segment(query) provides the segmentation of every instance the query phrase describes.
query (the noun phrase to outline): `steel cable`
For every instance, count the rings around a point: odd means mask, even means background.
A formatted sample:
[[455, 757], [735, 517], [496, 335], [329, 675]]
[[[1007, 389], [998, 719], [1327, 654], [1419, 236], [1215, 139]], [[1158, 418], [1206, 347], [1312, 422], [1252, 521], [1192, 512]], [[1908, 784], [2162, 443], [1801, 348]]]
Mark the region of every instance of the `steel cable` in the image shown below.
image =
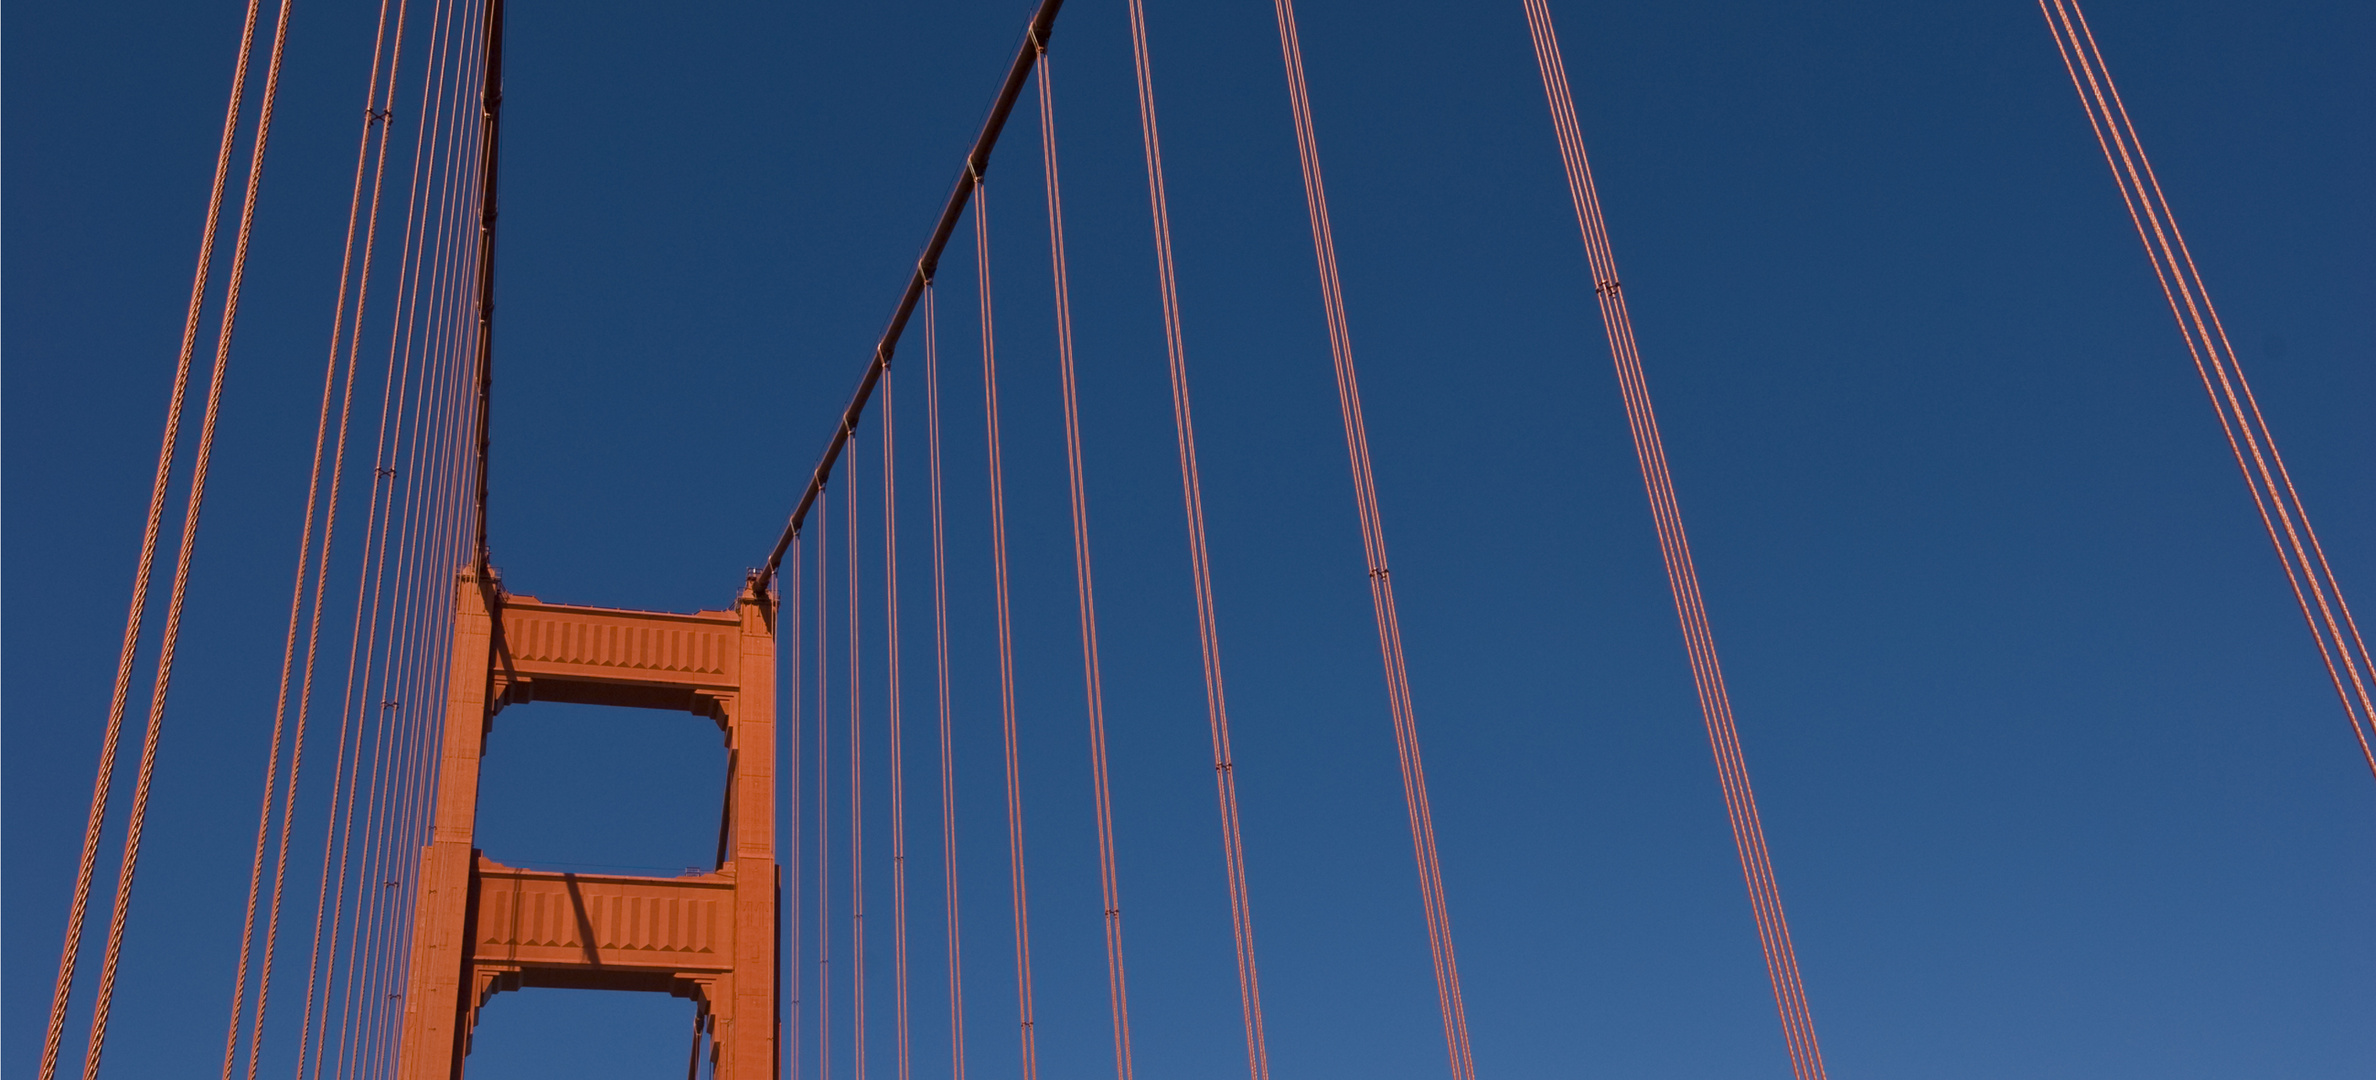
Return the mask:
[[286, 42], [291, 0], [283, 0], [277, 17], [230, 270], [225, 291], [214, 364], [191, 477], [165, 624], [162, 633], [148, 716], [93, 1010], [89, 1043], [83, 1067], [84, 1080], [96, 1079], [104, 1047], [132, 888], [145, 825], [145, 817], [186, 594], [237, 313]]
[[[245, 1011], [244, 1002], [265, 848], [270, 822], [298, 629], [312, 560], [311, 550], [324, 451], [328, 441], [330, 406], [338, 381], [340, 345], [353, 269], [355, 240], [363, 205], [363, 179], [370, 157], [371, 134], [378, 123], [379, 76], [387, 25], [388, 3], [381, 1], [365, 102], [365, 115], [359, 139], [342, 258], [300, 536], [300, 544], [276, 693], [274, 717], [245, 903], [221, 1076], [230, 1080]], [[275, 878], [272, 923], [277, 928], [279, 897], [285, 877], [288, 830], [293, 819], [297, 769], [303, 758], [303, 733], [319, 637], [323, 579], [318, 578], [313, 598], [313, 617], [299, 703], [299, 733], [291, 757], [288, 805], [282, 815], [280, 866]], [[332, 484], [320, 562], [326, 574], [352, 400], [354, 364], [350, 353]], [[260, 978], [247, 1075], [254, 1074], [269, 980], [272, 935], [269, 930], [264, 973]]]
[[[366, 151], [375, 129], [379, 140], [369, 207], [365, 217], [362, 261], [357, 269], [354, 317], [345, 327], [347, 357], [339, 461], [333, 477], [342, 476], [347, 418], [351, 417], [363, 322], [367, 309], [386, 171], [393, 99], [400, 70], [409, 5], [401, 0], [397, 3], [394, 42], [387, 52], [387, 79], [380, 81], [381, 46], [388, 33], [388, 2], [382, 0], [375, 35], [372, 73], [367, 94], [364, 133], [358, 149], [357, 195]], [[297, 1056], [298, 1080], [302, 1080], [306, 1059], [305, 1048], [312, 1040], [324, 918], [330, 895], [330, 845], [337, 834], [339, 791], [346, 771], [349, 734], [348, 705], [342, 704], [339, 716], [339, 737], [334, 760], [323, 853], [317, 879], [317, 898], [310, 943]], [[317, 569], [314, 603], [317, 641], [328, 571], [328, 548], [325, 544], [321, 568]], [[339, 319], [334, 315], [331, 350], [334, 357], [341, 346]], [[351, 210], [347, 244], [351, 254], [354, 224]], [[342, 275], [339, 315], [344, 313], [344, 279]], [[378, 487], [375, 475], [371, 495], [376, 507]], [[366, 516], [366, 539], [372, 517]]]
[[1825, 1073], [1780, 896], [1688, 544], [1580, 132], [1562, 58], [1545, 0], [1525, 0], [1525, 8], [1562, 158], [1591, 267], [1633, 437], [1712, 750], [1789, 1053], [1797, 1080], [1821, 1080]]
[[830, 535], [826, 520], [828, 504], [820, 499], [815, 505], [819, 535], [817, 559], [817, 774], [818, 974], [819, 1080], [829, 1080], [832, 1042], [830, 965], [830, 897], [829, 706], [828, 685], [830, 626], [828, 615], [830, 588], [829, 565]]
[[790, 950], [789, 969], [794, 975], [785, 985], [791, 996], [789, 1012], [791, 1052], [788, 1057], [790, 1080], [800, 1080], [803, 1028], [800, 989], [804, 983], [800, 945], [807, 930], [800, 909], [802, 898], [801, 812], [803, 808], [801, 784], [802, 716], [805, 704], [801, 680], [805, 659], [800, 631], [806, 613], [802, 586], [806, 568], [800, 549], [800, 537], [795, 536], [790, 549], [790, 602], [782, 609], [791, 613], [782, 623], [789, 633], [790, 685], [783, 699], [791, 704], [791, 737], [786, 740], [790, 761], [782, 774], [789, 781], [786, 804], [792, 808], [793, 827], [785, 831], [789, 849], [784, 865], [791, 867], [792, 881], [788, 895], [792, 906], [788, 920], [793, 932], [783, 936]]
[[[426, 254], [430, 287], [425, 330], [417, 322], [406, 325], [405, 353], [420, 356], [421, 377], [399, 425], [402, 465], [397, 467], [394, 560], [383, 559], [381, 573], [389, 579], [390, 618], [387, 641], [377, 658], [376, 693], [368, 696], [391, 729], [387, 763], [393, 768], [384, 787], [375, 781], [375, 811], [368, 820], [370, 897], [364, 993], [360, 996], [355, 1064], [360, 1075], [372, 1076], [376, 1063], [386, 1060], [399, 1031], [391, 1015], [402, 992], [393, 988], [407, 965], [405, 913], [410, 895], [404, 887], [418, 861], [408, 855], [421, 804], [427, 750], [438, 716], [420, 706], [424, 698], [412, 673], [421, 635], [424, 559], [445, 476], [439, 469], [433, 437], [441, 428], [455, 389], [457, 301], [467, 283], [461, 259], [466, 218], [457, 208], [468, 203], [470, 173], [457, 167], [469, 152], [461, 112], [470, 95], [461, 92], [467, 64], [455, 64], [455, 93], [443, 100], [450, 113], [439, 123], [444, 143], [437, 215], [426, 224], [435, 231]], [[457, 60], [468, 60], [472, 45], [467, 28], [457, 38]], [[447, 29], [450, 36], [457, 21], [449, 11]]]
[[[337, 366], [341, 325], [356, 216], [361, 206], [361, 179], [372, 128], [376, 122], [380, 136], [380, 167], [375, 173], [371, 205], [372, 221], [366, 226], [362, 262], [356, 271], [354, 316], [343, 374], [343, 387], [320, 544], [316, 555], [305, 656], [297, 699], [298, 715], [281, 815], [273, 890], [268, 916], [266, 941], [249, 1040], [246, 1078], [253, 1080], [259, 1067], [266, 1009], [269, 1000], [299, 781], [313, 698], [330, 565], [334, 548], [352, 418], [361, 321], [367, 308], [380, 190], [386, 159], [386, 111], [367, 117], [358, 142], [357, 164], [339, 292], [339, 307], [335, 309], [324, 389], [325, 420], [330, 388], [330, 371]], [[387, 92], [392, 95], [403, 43], [404, 4], [398, 4], [398, 32], [389, 60]], [[375, 40], [372, 71], [367, 83], [366, 110], [379, 92], [379, 42]], [[384, 34], [388, 3], [381, 1], [378, 32]], [[319, 471], [321, 435], [317, 432], [314, 470]], [[301, 1025], [298, 1046], [303, 1047], [308, 1031]], [[309, 483], [308, 514], [311, 518], [313, 485]], [[284, 655], [283, 694], [289, 659]], [[312, 994], [309, 957], [308, 1007]]]
[[965, 1051], [955, 794], [952, 748], [952, 726], [938, 379], [935, 293], [928, 282], [923, 298], [925, 317], [925, 370], [934, 594], [934, 621], [942, 820], [941, 825], [947, 941], [948, 989], [952, 1080], [965, 1080]]
[[1025, 874], [1020, 771], [1001, 451], [986, 192], [977, 175], [973, 201], [981, 325], [992, 550], [994, 568], [1001, 711], [1007, 803], [1008, 844], [1013, 912], [1022, 1080], [1037, 1080], [1036, 1044], [1027, 889]]
[[2371, 773], [2376, 771], [2376, 665], [2344, 598], [2341, 588], [2227, 334], [2077, 0], [2040, 0], [2040, 7], [2160, 285], [2291, 588]]
[[910, 1026], [904, 814], [905, 800], [902, 712], [903, 686], [901, 664], [898, 579], [896, 452], [892, 372], [886, 367], [881, 384], [882, 463], [884, 520], [884, 571], [887, 714], [889, 749], [890, 821], [893, 880], [893, 933], [896, 1060], [897, 1080], [910, 1080]]
[[[338, 1075], [369, 1074], [385, 1050], [385, 1016], [392, 983], [402, 962], [394, 924], [406, 901], [389, 893], [405, 879], [388, 877], [404, 849], [403, 832], [394, 819], [414, 817], [425, 719], [413, 686], [395, 681], [397, 658], [409, 650], [417, 626], [411, 599], [420, 506], [428, 464], [421, 445], [427, 417], [451, 383], [437, 343], [446, 337], [456, 260], [459, 188], [461, 73], [474, 48], [469, 29], [456, 33], [457, 11], [451, 2], [432, 17], [438, 62], [424, 70], [422, 122], [418, 130], [405, 262], [410, 269], [400, 318], [391, 326], [390, 367], [395, 374], [394, 419], [381, 469], [390, 483], [370, 565], [371, 610], [363, 653], [362, 711], [376, 718], [376, 737], [364, 819], [362, 891], [350, 932], [349, 970], [340, 1025]], [[421, 328], [424, 278], [428, 287], [428, 329]]]
[[212, 255], [251, 62], [254, 30], [260, 7], [258, 0], [248, 0], [200, 244], [145, 523], [94, 784], [45, 1035], [38, 1080], [54, 1080], [78, 960], [97, 854], [108, 807], [124, 714], [142, 630], [157, 545], [173, 467], [189, 375], [211, 272]]
[[1053, 96], [1048, 55], [1042, 45], [1036, 64], [1042, 155], [1048, 213], [1056, 333], [1065, 431], [1069, 492], [1085, 695], [1090, 745], [1109, 996], [1117, 1080], [1131, 1080], [1133, 1070], [1114, 827], [1106, 740], [1093, 573], [1089, 543], [1086, 497], [1060, 181], [1055, 136]]
[[1241, 828], [1201, 494], [1201, 486], [1168, 213], [1168, 207], [1142, 0], [1130, 0], [1128, 6], [1162, 310], [1194, 596], [1222, 841], [1249, 1074], [1252, 1080], [1268, 1079], [1267, 1044], [1256, 961]]
[[1407, 672], [1350, 337], [1295, 16], [1291, 0], [1274, 0], [1306, 199], [1359, 518], [1406, 803], [1451, 1072], [1456, 1080], [1474, 1080], [1474, 1068], [1466, 1019]]
[[847, 587], [847, 615], [849, 762], [851, 937], [852, 1027], [852, 1080], [865, 1080], [866, 1066], [865, 903], [863, 861], [864, 845], [861, 762], [862, 758], [860, 583], [858, 556], [858, 446], [854, 441], [846, 447], [847, 467], [844, 575]]

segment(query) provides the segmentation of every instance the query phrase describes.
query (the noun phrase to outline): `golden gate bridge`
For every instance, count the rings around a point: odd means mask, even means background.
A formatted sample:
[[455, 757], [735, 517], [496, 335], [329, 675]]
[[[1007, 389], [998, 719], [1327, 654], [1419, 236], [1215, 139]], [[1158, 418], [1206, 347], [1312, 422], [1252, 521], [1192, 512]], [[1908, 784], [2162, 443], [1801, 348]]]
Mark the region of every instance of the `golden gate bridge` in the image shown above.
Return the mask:
[[[869, 949], [886, 947], [901, 1080], [910, 1061], [911, 999], [946, 994], [951, 1062], [961, 1080], [970, 1039], [1016, 1039], [1023, 1076], [1037, 1080], [1028, 869], [991, 267], [993, 157], [1020, 108], [1035, 131], [1054, 302], [1113, 1070], [1134, 1076], [1124, 876], [1105, 732], [1096, 580], [1079, 411], [1054, 78], [1060, 0], [1042, 0], [824, 449], [755, 570], [721, 587], [718, 610], [666, 613], [541, 601], [504, 583], [487, 533], [491, 404], [498, 392], [496, 273], [503, 112], [504, 0], [381, 3], [358, 141], [220, 1074], [257, 1076], [267, 1039], [294, 1040], [299, 1076], [461, 1075], [479, 1009], [494, 993], [535, 986], [664, 992], [697, 1006], [688, 1070], [726, 1077], [864, 1075]], [[97, 1076], [109, 1033], [134, 888], [288, 37], [291, 4], [247, 3], [41, 1054], [41, 1075]], [[533, 870], [474, 847], [479, 757], [505, 706], [537, 701], [670, 709], [712, 720], [730, 750], [715, 865], [668, 878]], [[2106, 62], [2076, 0], [2040, 0], [2039, 9], [2352, 733], [2350, 749], [2376, 775], [2376, 665]], [[1825, 1075], [1809, 989], [1803, 980], [1548, 0], [1521, 0], [1792, 1073]], [[943, 381], [941, 351], [980, 363], [1014, 984], [1011, 1001], [964, 1000], [942, 408], [971, 408]], [[1441, 1030], [1445, 1067], [1456, 1080], [1475, 1080], [1468, 1017], [1299, 24], [1291, 0], [1274, 0], [1281, 58]], [[1214, 585], [1204, 508], [1191, 374], [1193, 322], [1183, 314], [1173, 249], [1153, 38], [1142, 0], [1126, 0], [1148, 206], [1246, 1070], [1270, 1077], [1256, 904], [1240, 818], [1222, 616], [1229, 597]], [[901, 559], [930, 565], [933, 651], [902, 657]], [[863, 760], [862, 642], [883, 640], [888, 760]], [[893, 370], [922, 382], [926, 461], [902, 462]], [[887, 785], [888, 881], [864, 867], [867, 784]], [[945, 298], [936, 290], [950, 243], [971, 244], [974, 295]], [[909, 950], [908, 933], [919, 910], [946, 916], [946, 955]], [[952, 344], [938, 332], [941, 303], [974, 307], [980, 338]], [[929, 489], [929, 529], [897, 514], [901, 474]], [[938, 828], [912, 867], [907, 814]], [[929, 685], [935, 710], [903, 715], [904, 690]], [[360, 570], [334, 576], [334, 547], [359, 546]], [[929, 750], [924, 762], [904, 760], [911, 720]], [[831, 1032], [850, 1030], [854, 1061], [836, 1063]], [[861, 486], [880, 484], [879, 519], [861, 513]], [[861, 579], [862, 560], [880, 560], [878, 590]]]

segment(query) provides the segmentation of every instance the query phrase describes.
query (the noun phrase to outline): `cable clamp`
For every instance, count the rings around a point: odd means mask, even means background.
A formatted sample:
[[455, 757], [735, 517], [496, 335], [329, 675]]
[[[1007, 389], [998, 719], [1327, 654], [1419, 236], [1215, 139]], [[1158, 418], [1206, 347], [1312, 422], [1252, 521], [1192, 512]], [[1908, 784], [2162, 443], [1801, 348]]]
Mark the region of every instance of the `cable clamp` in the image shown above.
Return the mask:
[[1602, 295], [1609, 295], [1617, 293], [1620, 288], [1620, 281], [1614, 278], [1596, 282], [1595, 292]]

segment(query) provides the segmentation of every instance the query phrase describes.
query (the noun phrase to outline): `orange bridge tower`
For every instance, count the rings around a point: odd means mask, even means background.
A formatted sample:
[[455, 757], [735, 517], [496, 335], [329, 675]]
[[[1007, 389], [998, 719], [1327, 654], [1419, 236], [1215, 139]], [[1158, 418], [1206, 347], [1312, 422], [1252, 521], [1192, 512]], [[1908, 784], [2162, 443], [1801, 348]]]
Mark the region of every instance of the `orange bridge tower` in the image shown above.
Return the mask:
[[[562, 605], [507, 594], [475, 568], [458, 575], [432, 839], [420, 851], [398, 1073], [399, 1080], [459, 1080], [479, 1007], [498, 991], [530, 987], [658, 991], [692, 999], [719, 1080], [772, 1080], [777, 1075], [780, 881], [775, 855], [775, 601], [751, 583], [731, 610], [673, 614]], [[481, 760], [497, 714], [506, 704], [545, 701], [686, 711], [713, 719], [723, 731], [730, 762], [716, 868], [671, 878], [548, 872], [507, 867], [473, 846]]]

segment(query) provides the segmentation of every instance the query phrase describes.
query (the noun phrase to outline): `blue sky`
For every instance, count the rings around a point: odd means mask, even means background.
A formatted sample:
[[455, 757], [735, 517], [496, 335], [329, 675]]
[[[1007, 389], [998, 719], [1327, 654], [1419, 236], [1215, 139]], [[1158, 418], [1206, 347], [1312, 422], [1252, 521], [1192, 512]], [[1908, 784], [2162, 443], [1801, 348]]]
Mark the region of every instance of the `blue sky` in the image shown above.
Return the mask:
[[[2040, 19], [2032, 6], [1554, 3], [1819, 1032], [1834, 1076], [2362, 1076], [2376, 1051], [2376, 799]], [[1517, 1], [1453, 9], [1308, 0], [1300, 10], [1480, 1074], [1783, 1076], [1787, 1066]], [[690, 611], [720, 605], [761, 558], [845, 399], [969, 141], [1030, 6], [510, 4], [490, 539], [512, 589], [552, 600]], [[1279, 1076], [1441, 1076], [1432, 986], [1373, 641], [1275, 34], [1267, 4], [1150, 4], [1274, 1069]], [[37, 1049], [236, 26], [233, 5], [10, 6], [5, 50], [5, 912], [8, 1071], [29, 1072]], [[211, 1069], [224, 1016], [371, 10], [299, 5], [108, 1063], [116, 1075]], [[2091, 5], [2097, 32], [2337, 569], [2356, 600], [2376, 581], [2376, 17], [2364, 6]], [[1139, 1068], [1148, 1080], [1242, 1069], [1123, 7], [1074, 0], [1054, 41]], [[1043, 1067], [1051, 1078], [1110, 1068], [1040, 184], [1027, 111], [990, 173]], [[715, 730], [691, 717], [535, 705], [505, 712], [489, 745], [480, 844], [513, 863], [654, 868], [700, 863], [715, 837]], [[944, 367], [971, 1075], [1015, 1075], [970, 247], [944, 273]], [[645, 1075], [684, 1056], [690, 1006], [671, 998], [536, 991], [497, 997], [473, 1077]], [[897, 370], [911, 735], [930, 719], [920, 342]], [[946, 1065], [937, 965], [918, 964], [916, 1070]], [[887, 967], [870, 973], [871, 1068], [888, 1071]], [[919, 900], [915, 951], [937, 957], [939, 908]]]

